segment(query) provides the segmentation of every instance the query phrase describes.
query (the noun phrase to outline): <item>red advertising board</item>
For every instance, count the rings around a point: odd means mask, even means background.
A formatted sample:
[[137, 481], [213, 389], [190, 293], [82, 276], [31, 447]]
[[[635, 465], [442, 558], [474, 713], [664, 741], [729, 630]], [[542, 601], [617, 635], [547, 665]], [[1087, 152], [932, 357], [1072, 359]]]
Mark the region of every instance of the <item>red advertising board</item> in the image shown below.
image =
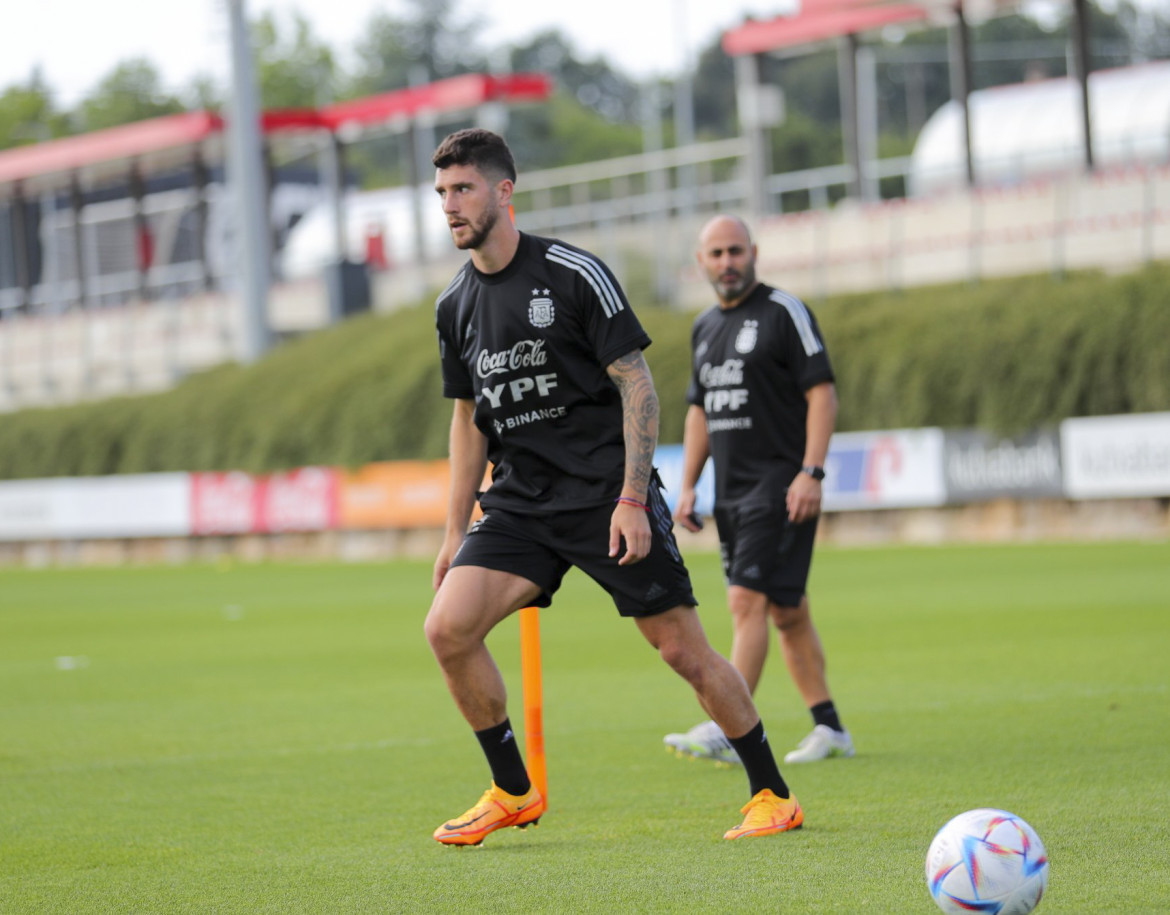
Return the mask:
[[192, 533], [196, 535], [215, 535], [327, 530], [337, 527], [338, 509], [338, 472], [332, 468], [309, 467], [269, 476], [257, 477], [242, 472], [196, 473], [191, 474]]
[[191, 511], [192, 533], [196, 535], [215, 535], [249, 533], [256, 531], [256, 483], [251, 475], [240, 472], [208, 473], [191, 473]]
[[334, 468], [308, 467], [266, 477], [261, 480], [261, 494], [258, 501], [260, 530], [264, 532], [315, 531], [332, 529], [337, 526], [338, 510], [338, 473]]

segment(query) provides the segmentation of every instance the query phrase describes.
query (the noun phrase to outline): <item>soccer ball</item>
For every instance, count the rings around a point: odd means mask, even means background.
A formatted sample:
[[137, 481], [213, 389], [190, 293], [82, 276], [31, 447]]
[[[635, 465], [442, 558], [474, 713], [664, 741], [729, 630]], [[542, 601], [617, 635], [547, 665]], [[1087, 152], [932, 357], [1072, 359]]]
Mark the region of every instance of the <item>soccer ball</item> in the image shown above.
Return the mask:
[[1045, 849], [1038, 835], [1026, 821], [1004, 810], [984, 808], [967, 811], [953, 818], [942, 827], [931, 842], [925, 862], [926, 883], [932, 897], [946, 915], [968, 915], [973, 912], [991, 915], [1026, 915], [1038, 904], [1047, 885], [1048, 861]]

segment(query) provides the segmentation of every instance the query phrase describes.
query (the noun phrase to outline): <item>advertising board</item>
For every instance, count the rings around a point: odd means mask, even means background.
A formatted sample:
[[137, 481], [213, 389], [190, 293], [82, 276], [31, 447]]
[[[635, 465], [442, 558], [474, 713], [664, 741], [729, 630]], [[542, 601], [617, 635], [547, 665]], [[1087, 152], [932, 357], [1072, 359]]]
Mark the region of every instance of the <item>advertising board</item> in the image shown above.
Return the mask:
[[1125, 497], [1170, 496], [1170, 412], [1066, 419], [1060, 426], [1061, 446], [1064, 456], [1064, 482], [1067, 495], [1074, 499]]
[[946, 430], [944, 434], [944, 470], [948, 503], [960, 503], [988, 500], [1005, 497], [1014, 498], [1060, 497], [1063, 493], [1063, 485], [1059, 437], [1056, 430], [1046, 430], [1011, 438], [1002, 438], [977, 430]]
[[189, 476], [185, 472], [94, 477], [37, 479], [0, 482], [0, 540], [23, 541], [51, 539], [114, 538], [185, 536], [191, 531]]
[[946, 503], [946, 490], [942, 470], [943, 434], [941, 429], [929, 429], [838, 433], [833, 436], [825, 466], [824, 496], [823, 507], [826, 511], [936, 506]]

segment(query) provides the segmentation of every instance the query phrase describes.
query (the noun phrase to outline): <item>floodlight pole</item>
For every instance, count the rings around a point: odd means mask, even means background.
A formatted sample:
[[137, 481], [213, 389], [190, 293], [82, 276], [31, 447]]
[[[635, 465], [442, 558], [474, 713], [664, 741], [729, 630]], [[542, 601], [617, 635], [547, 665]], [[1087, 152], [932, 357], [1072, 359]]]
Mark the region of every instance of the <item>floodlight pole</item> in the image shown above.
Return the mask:
[[[433, 112], [418, 111], [411, 119], [409, 129], [409, 140], [411, 144], [409, 163], [411, 210], [414, 232], [417, 240], [415, 260], [421, 266], [426, 266], [428, 253], [424, 207], [425, 199], [419, 189], [424, 181], [433, 181], [433, 173], [428, 174], [435, 146], [434, 117]], [[409, 79], [411, 87], [422, 87], [430, 82], [430, 73], [423, 65], [416, 65], [410, 69]]]
[[970, 96], [972, 84], [972, 68], [970, 50], [970, 32], [962, 1], [955, 6], [955, 18], [948, 31], [949, 64], [952, 97], [960, 106], [962, 137], [965, 154], [965, 176], [968, 189], [976, 187], [970, 104]]
[[229, 188], [234, 200], [240, 236], [239, 267], [242, 282], [240, 358], [246, 363], [254, 362], [268, 349], [271, 337], [267, 313], [267, 300], [271, 276], [271, 253], [266, 202], [266, 181], [264, 175], [258, 97], [248, 26], [244, 8], [245, 0], [227, 0], [229, 9], [232, 61], [232, 74], [228, 124], [229, 146], [228, 168]]
[[1084, 139], [1083, 151], [1085, 171], [1093, 172], [1095, 165], [1089, 85], [1089, 74], [1091, 70], [1091, 59], [1089, 51], [1088, 6], [1086, 0], [1073, 0], [1074, 15], [1071, 39], [1076, 80], [1078, 84], [1080, 97], [1080, 114]]
[[767, 178], [770, 171], [770, 153], [767, 126], [761, 112], [761, 101], [760, 54], [743, 54], [734, 57], [736, 90], [740, 128], [747, 141], [745, 196], [746, 209], [754, 216], [761, 216], [770, 212], [767, 188]]
[[838, 38], [838, 74], [845, 158], [852, 174], [846, 187], [849, 198], [858, 199], [862, 196], [863, 165], [861, 152], [858, 105], [858, 72], [857, 63], [859, 40], [855, 33], [848, 33]]
[[857, 50], [856, 59], [857, 149], [859, 173], [858, 185], [863, 200], [869, 202], [880, 200], [880, 182], [877, 175], [878, 145], [879, 131], [876, 68], [876, 56], [873, 46], [860, 45]]
[[[676, 38], [680, 53], [679, 73], [675, 83], [674, 113], [675, 121], [675, 146], [685, 148], [695, 143], [693, 68], [687, 28], [685, 0], [676, 0], [674, 5], [675, 13]], [[685, 219], [691, 217], [695, 209], [697, 181], [696, 166], [689, 164], [679, 167], [677, 180], [679, 207], [679, 215]]]

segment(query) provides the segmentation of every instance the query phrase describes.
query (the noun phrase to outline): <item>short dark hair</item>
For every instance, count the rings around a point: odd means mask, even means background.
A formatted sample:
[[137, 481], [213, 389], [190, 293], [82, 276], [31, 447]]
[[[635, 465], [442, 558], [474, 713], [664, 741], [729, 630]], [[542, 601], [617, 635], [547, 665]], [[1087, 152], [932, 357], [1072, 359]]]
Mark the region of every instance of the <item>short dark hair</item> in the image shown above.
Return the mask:
[[449, 134], [439, 145], [432, 158], [432, 164], [438, 169], [444, 169], [454, 165], [473, 166], [486, 175], [505, 177], [515, 182], [517, 175], [512, 153], [503, 138], [488, 130], [480, 128], [468, 128]]

